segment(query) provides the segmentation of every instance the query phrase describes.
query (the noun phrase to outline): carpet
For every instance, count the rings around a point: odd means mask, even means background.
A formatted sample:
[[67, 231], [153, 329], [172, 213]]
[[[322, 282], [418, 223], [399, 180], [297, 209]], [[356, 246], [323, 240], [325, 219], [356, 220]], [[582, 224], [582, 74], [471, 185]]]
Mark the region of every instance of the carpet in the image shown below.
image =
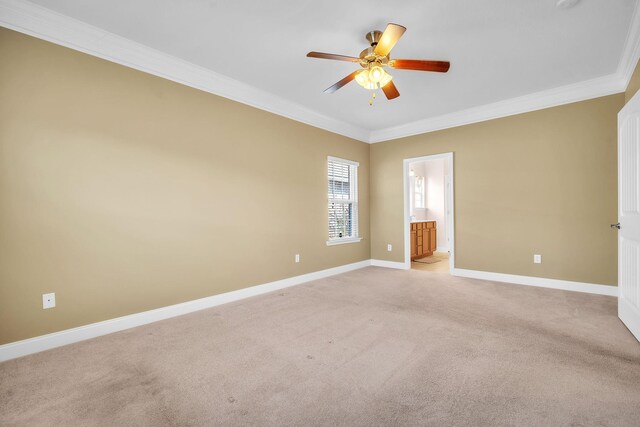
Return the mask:
[[0, 426], [111, 426], [116, 425], [157, 426], [270, 425], [295, 426], [416, 426], [633, 426], [640, 421], [640, 345], [616, 317], [616, 299], [611, 297], [482, 281], [426, 272], [371, 267], [44, 352], [0, 364]]
[[441, 259], [434, 256], [430, 256], [422, 258], [413, 260], [413, 262], [415, 262], [427, 264], [434, 264], [442, 261], [441, 260]]

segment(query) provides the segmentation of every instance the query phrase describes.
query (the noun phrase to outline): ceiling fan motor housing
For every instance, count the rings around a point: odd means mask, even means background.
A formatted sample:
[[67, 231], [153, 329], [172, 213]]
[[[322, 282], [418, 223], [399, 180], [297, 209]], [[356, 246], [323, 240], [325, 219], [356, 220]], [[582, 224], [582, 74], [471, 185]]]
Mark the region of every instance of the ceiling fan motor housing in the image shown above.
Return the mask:
[[383, 33], [377, 30], [375, 30], [367, 33], [365, 36], [367, 40], [371, 46], [365, 49], [361, 52], [359, 56], [360, 60], [360, 65], [364, 68], [370, 68], [374, 65], [378, 65], [382, 66], [387, 65], [389, 59], [388, 55], [386, 56], [382, 56], [375, 53], [375, 49]]
[[374, 48], [378, 43], [383, 33], [381, 31], [375, 30], [367, 33], [365, 36], [367, 40], [370, 44]]

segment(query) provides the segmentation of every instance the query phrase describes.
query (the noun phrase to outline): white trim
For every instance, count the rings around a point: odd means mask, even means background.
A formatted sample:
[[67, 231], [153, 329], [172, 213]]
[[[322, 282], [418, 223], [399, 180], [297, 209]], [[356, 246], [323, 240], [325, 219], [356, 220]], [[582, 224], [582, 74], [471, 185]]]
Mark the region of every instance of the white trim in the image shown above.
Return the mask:
[[343, 158], [332, 156], [327, 156], [327, 161], [330, 162], [328, 161], [343, 163], [347, 164], [352, 166], [359, 167], [359, 162], [354, 161], [345, 159]]
[[271, 93], [262, 90], [138, 43], [30, 2], [17, 0], [0, 0], [0, 25], [63, 46], [201, 90], [316, 127], [368, 143], [369, 132], [365, 129], [325, 115]]
[[0, 362], [89, 339], [170, 318], [255, 296], [335, 275], [366, 267], [372, 264], [370, 259], [354, 263], [263, 284], [225, 293], [138, 313], [112, 319], [66, 330], [11, 343], [0, 345]]
[[369, 143], [375, 143], [471, 124], [552, 107], [623, 92], [626, 88], [626, 83], [615, 75], [611, 75], [595, 79], [543, 91], [447, 114], [420, 120], [370, 132]]
[[614, 296], [618, 296], [618, 289], [616, 285], [611, 286], [607, 285], [586, 283], [537, 277], [507, 274], [455, 268], [452, 273], [455, 276], [514, 284], [557, 289], [603, 295]]
[[236, 101], [332, 132], [365, 142], [374, 143], [499, 118], [623, 92], [626, 88], [640, 56], [640, 6], [636, 5], [622, 55], [615, 73], [597, 78], [498, 102], [383, 129], [372, 131], [325, 115], [275, 95], [116, 35], [27, 1], [15, 0], [0, 0], [0, 25], [45, 40], [126, 66]]
[[[7, 344], [0, 345], [0, 362], [9, 360], [116, 332], [232, 302], [343, 273], [371, 266], [404, 270], [408, 269], [405, 263], [371, 259], [255, 286], [160, 308], [78, 327]], [[460, 269], [456, 268], [451, 273], [455, 276], [517, 284], [614, 296], [618, 296], [618, 288], [614, 286], [601, 285], [525, 276]]]
[[617, 70], [616, 74], [623, 84], [626, 90], [640, 57], [640, 5], [636, 4], [632, 17], [631, 25], [628, 32], [623, 51]]
[[411, 267], [407, 267], [405, 263], [401, 262], [396, 262], [383, 260], [371, 259], [371, 265], [374, 266], [387, 268], [396, 269], [406, 270], [410, 268]]
[[404, 235], [405, 269], [411, 269], [410, 228], [410, 193], [411, 189], [409, 183], [410, 179], [410, 164], [414, 162], [442, 159], [448, 160], [450, 182], [449, 191], [445, 191], [445, 196], [447, 200], [448, 213], [446, 213], [446, 225], [447, 239], [450, 245], [447, 249], [449, 252], [449, 267], [451, 275], [455, 267], [455, 227], [454, 204], [454, 156], [453, 152], [444, 153], [404, 159], [403, 164], [404, 224], [403, 237]]
[[342, 238], [330, 240], [326, 241], [326, 245], [329, 246], [339, 245], [343, 244], [356, 243], [360, 242], [363, 239], [360, 237], [351, 237], [347, 238]]
[[624, 92], [628, 85], [640, 57], [640, 5], [636, 4], [634, 10], [631, 23], [618, 67], [615, 73], [588, 80], [509, 99], [443, 115], [420, 120], [370, 132], [368, 143], [376, 143], [460, 126], [553, 107]]

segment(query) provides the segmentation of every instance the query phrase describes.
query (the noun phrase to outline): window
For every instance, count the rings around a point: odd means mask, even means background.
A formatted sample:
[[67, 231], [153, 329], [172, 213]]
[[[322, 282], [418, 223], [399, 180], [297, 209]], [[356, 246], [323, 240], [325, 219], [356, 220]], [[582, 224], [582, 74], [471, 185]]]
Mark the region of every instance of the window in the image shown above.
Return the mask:
[[422, 209], [426, 208], [425, 203], [425, 178], [422, 176], [415, 176], [414, 191], [415, 208]]
[[358, 210], [357, 175], [359, 163], [333, 157], [328, 157], [328, 228], [329, 236], [328, 245], [356, 242], [360, 241], [358, 230]]

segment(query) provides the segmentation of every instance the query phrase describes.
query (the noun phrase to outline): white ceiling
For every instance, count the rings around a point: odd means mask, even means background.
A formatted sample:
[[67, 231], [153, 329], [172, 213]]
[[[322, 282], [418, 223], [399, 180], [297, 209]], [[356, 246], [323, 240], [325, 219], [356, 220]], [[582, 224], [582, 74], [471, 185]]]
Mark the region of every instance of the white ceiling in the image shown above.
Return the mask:
[[[618, 71], [634, 15], [636, 0], [582, 0], [573, 8], [557, 9], [555, 0], [446, 0], [368, 1], [252, 0], [135, 0], [32, 0], [39, 5], [260, 89], [320, 114], [368, 131], [377, 131], [613, 74]], [[407, 31], [391, 53], [394, 58], [450, 60], [452, 69], [446, 74], [390, 69], [402, 97], [388, 102], [381, 93], [370, 108], [369, 93], [353, 82], [332, 95], [322, 91], [357, 68], [357, 64], [306, 58], [306, 52], [314, 50], [355, 56], [368, 45], [363, 34], [372, 29], [383, 29], [388, 21], [407, 26]]]

